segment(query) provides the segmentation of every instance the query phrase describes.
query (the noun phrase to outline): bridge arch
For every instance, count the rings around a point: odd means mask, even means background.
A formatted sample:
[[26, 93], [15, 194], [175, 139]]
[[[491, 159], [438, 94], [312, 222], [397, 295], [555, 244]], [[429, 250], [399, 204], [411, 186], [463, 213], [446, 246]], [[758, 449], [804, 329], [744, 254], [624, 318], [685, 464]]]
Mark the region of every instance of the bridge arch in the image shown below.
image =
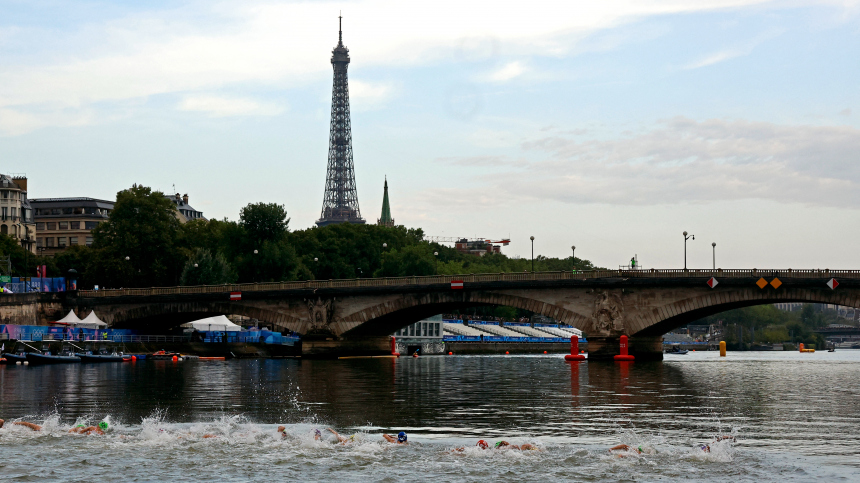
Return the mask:
[[675, 329], [705, 317], [727, 311], [740, 308], [778, 303], [818, 303], [860, 307], [860, 298], [856, 297], [850, 292], [839, 292], [828, 289], [793, 288], [780, 291], [743, 288], [726, 291], [701, 294], [676, 301], [661, 307], [642, 311], [638, 320], [631, 321], [633, 330], [630, 335], [637, 337], [649, 337], [660, 336]]
[[452, 291], [428, 293], [412, 297], [403, 297], [381, 303], [350, 313], [334, 323], [334, 332], [339, 335], [350, 336], [378, 336], [389, 335], [406, 326], [431, 316], [457, 309], [479, 306], [508, 306], [526, 310], [553, 318], [561, 322], [579, 328], [589, 323], [587, 318], [562, 306], [526, 297], [495, 292], [486, 292], [482, 291], [466, 293]]

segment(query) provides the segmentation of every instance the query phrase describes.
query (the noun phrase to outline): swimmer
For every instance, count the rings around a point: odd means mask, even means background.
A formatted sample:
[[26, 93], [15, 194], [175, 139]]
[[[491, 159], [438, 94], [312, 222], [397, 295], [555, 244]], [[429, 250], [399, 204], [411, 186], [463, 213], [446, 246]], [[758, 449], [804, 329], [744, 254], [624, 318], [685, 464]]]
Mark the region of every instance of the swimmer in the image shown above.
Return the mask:
[[285, 430], [286, 429], [285, 426], [282, 425], [277, 427], [277, 432], [281, 434], [282, 439], [288, 438]]
[[401, 431], [396, 438], [393, 436], [387, 434], [383, 434], [382, 437], [386, 440], [391, 443], [398, 444], [408, 444], [407, 440], [407, 436], [405, 432]]
[[[331, 428], [327, 428], [328, 431], [335, 435], [335, 436], [341, 444], [347, 444], [353, 442], [355, 439], [355, 435], [350, 436], [349, 438], [339, 435], [336, 431]], [[318, 429], [317, 432], [319, 431]]]
[[499, 441], [495, 443], [494, 449], [515, 449], [519, 451], [520, 447], [516, 445], [512, 445], [506, 441]]
[[[476, 446], [483, 450], [485, 450], [489, 448], [489, 444], [484, 440], [479, 440], [476, 444]], [[452, 450], [452, 452], [461, 452], [465, 451], [465, 447], [460, 447]]]
[[319, 441], [321, 438], [321, 431], [318, 429], [314, 429], [314, 439], [315, 441]]
[[[100, 427], [92, 426], [85, 427], [84, 425], [80, 424], [75, 427], [69, 430], [70, 433], [82, 434], [86, 434], [88, 435], [92, 434], [103, 435], [104, 431]], [[99, 425], [103, 424], [107, 427], [106, 423], [103, 422]]]
[[[609, 449], [609, 452], [612, 453], [615, 451], [624, 452], [628, 452], [635, 451], [639, 454], [654, 454], [657, 452], [652, 448], [641, 445], [635, 448], [630, 447], [629, 445], [624, 444], [620, 444]], [[627, 456], [624, 454], [616, 454], [617, 457], [622, 457]]]
[[698, 446], [703, 452], [710, 453], [711, 450], [710, 445], [722, 441], [726, 440], [735, 441], [735, 437], [730, 435], [726, 436], [721, 436], [717, 437], [709, 444], [703, 444]]
[[1, 430], [5, 422], [3, 419], [0, 419], [0, 428]]

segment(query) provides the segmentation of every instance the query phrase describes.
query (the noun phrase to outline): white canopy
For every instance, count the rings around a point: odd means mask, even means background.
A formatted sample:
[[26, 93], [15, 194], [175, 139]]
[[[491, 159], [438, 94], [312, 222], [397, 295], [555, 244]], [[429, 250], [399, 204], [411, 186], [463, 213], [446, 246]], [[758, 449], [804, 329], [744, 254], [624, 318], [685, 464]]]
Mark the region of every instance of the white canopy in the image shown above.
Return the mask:
[[93, 329], [97, 329], [108, 326], [107, 324], [100, 320], [96, 314], [93, 310], [89, 315], [78, 323], [75, 325], [78, 327]]
[[82, 321], [75, 313], [74, 310], [70, 310], [70, 311], [66, 316], [56, 322], [69, 325], [75, 325]]
[[201, 331], [242, 331], [241, 327], [233, 323], [225, 315], [218, 315], [220, 316], [211, 317], [190, 322], [180, 325], [184, 328], [192, 328]]

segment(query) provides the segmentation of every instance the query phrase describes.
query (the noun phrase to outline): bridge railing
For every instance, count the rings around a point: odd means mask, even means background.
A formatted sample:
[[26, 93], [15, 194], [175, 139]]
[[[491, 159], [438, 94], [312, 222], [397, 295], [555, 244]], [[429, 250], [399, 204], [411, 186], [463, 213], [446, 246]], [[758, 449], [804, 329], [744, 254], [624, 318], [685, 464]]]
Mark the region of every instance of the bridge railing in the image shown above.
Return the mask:
[[79, 291], [80, 296], [91, 297], [139, 296], [239, 292], [269, 291], [328, 288], [363, 288], [444, 284], [459, 281], [467, 283], [484, 282], [550, 281], [559, 280], [585, 280], [610, 278], [698, 278], [705, 277], [736, 278], [766, 276], [777, 276], [781, 278], [860, 278], [860, 270], [800, 269], [637, 269], [633, 270], [556, 271], [548, 272], [519, 272], [398, 277], [274, 282], [192, 286], [83, 290]]

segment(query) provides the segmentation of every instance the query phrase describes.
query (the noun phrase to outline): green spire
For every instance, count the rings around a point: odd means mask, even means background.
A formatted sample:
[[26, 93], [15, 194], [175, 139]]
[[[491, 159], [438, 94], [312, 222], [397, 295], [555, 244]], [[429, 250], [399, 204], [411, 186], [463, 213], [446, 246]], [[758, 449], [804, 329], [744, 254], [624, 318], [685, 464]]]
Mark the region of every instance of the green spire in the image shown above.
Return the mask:
[[395, 223], [391, 215], [390, 208], [388, 193], [387, 176], [384, 185], [384, 194], [382, 208], [381, 217], [378, 221], [377, 225], [389, 226], [393, 227]]

